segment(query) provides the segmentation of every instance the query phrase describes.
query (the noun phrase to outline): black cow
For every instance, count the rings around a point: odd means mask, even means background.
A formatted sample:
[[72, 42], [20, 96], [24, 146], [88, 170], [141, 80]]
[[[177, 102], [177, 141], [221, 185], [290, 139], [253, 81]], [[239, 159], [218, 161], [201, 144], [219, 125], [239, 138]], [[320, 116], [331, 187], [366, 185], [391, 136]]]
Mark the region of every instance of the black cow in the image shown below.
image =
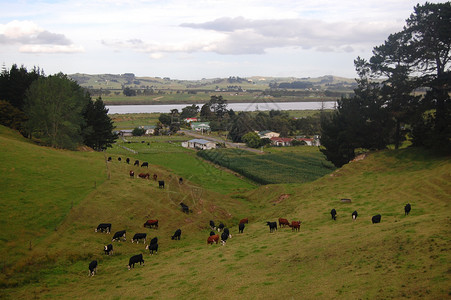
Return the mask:
[[179, 184], [183, 184], [183, 179], [181, 176], [179, 179]]
[[226, 242], [229, 237], [229, 235], [225, 232], [224, 231], [221, 235], [221, 242], [223, 246], [224, 246]]
[[97, 264], [98, 266], [97, 260], [94, 260], [90, 262], [89, 267], [89, 275], [87, 276], [94, 276], [97, 270]]
[[210, 220], [210, 222], [209, 223], [212, 230], [216, 230], [216, 227], [214, 221]]
[[224, 228], [224, 232], [222, 232], [227, 234], [229, 238], [232, 238], [232, 235], [230, 233], [228, 228]]
[[333, 220], [336, 220], [337, 213], [335, 209], [332, 209], [330, 213]]
[[175, 235], [171, 236], [171, 239], [174, 240], [180, 240], [181, 234], [181, 229], [177, 229], [174, 234]]
[[158, 181], [159, 185], [159, 189], [160, 188], [164, 189], [165, 183], [164, 181]]
[[121, 161], [121, 157], [118, 157], [118, 161]]
[[150, 244], [156, 244], [158, 242], [158, 238], [156, 237], [155, 237], [151, 239]]
[[210, 234], [208, 235], [212, 236], [217, 234], [213, 231], [210, 231]]
[[129, 261], [128, 267], [129, 271], [132, 267], [134, 268], [135, 263], [137, 263], [139, 262], [141, 266], [141, 262], [144, 266], [144, 262], [142, 254], [138, 254], [140, 255], [135, 255], [130, 258]]
[[190, 213], [190, 209], [189, 208], [186, 204], [182, 203], [180, 203], [181, 208], [184, 213], [188, 214]]
[[111, 223], [102, 223], [100, 224], [99, 224], [97, 228], [96, 227], [95, 232], [99, 232], [97, 231], [103, 232], [110, 233], [111, 229]]
[[409, 202], [408, 204], [406, 204], [404, 208], [405, 212], [406, 217], [410, 212], [411, 210], [411, 206]]
[[104, 248], [104, 253], [108, 255], [110, 255], [110, 252], [112, 255], [113, 251], [113, 245], [111, 244], [107, 244], [109, 245], [105, 245]]
[[108, 161], [111, 161], [113, 159], [110, 157], [108, 157]]
[[148, 162], [143, 162], [141, 166], [142, 167], [147, 167], [148, 169]]
[[239, 226], [239, 233], [243, 233], [245, 226], [245, 224], [244, 223], [240, 223]]
[[221, 223], [219, 224], [217, 230], [218, 228], [218, 232], [219, 232], [225, 228], [223, 227], [225, 227], [223, 223]]
[[153, 255], [155, 251], [155, 254], [157, 254], [158, 248], [158, 239], [156, 237], [152, 239], [149, 245], [146, 246], [146, 249], [148, 249], [151, 256], [152, 255]]
[[144, 243], [146, 243], [146, 239], [147, 235], [146, 233], [136, 233], [133, 237], [131, 241], [133, 243], [135, 241], [136, 241], [138, 245], [139, 241], [140, 240], [144, 239]]
[[130, 158], [127, 157], [126, 159], [126, 163], [129, 164], [130, 162]]
[[269, 226], [270, 232], [276, 231], [277, 229], [277, 222], [267, 222], [267, 226]]
[[352, 214], [352, 219], [355, 220], [356, 220], [356, 219], [358, 215], [357, 211], [354, 211]]
[[372, 217], [372, 222], [373, 224], [378, 223], [382, 222], [381, 221], [381, 215], [379, 214], [376, 215]]
[[138, 166], [139, 168], [139, 160], [135, 160], [134, 165], [134, 166]]
[[120, 240], [123, 236], [125, 242], [126, 240], [126, 230], [121, 230], [123, 231], [119, 231], [115, 233], [112, 239], [112, 241], [116, 240], [116, 239], [120, 241]]

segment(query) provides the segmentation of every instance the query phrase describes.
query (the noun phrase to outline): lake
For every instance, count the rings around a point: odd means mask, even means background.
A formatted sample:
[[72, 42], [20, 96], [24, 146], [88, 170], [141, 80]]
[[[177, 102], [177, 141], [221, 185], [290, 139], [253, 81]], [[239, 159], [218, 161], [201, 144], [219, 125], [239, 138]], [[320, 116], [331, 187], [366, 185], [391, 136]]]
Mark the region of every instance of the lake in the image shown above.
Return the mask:
[[[273, 102], [269, 101], [267, 102], [239, 103], [228, 103], [227, 108], [236, 111], [258, 111], [281, 110], [319, 110], [323, 107], [325, 109], [333, 109], [336, 103], [335, 101], [319, 102]], [[180, 113], [183, 108], [190, 105], [187, 104], [168, 104], [164, 105], [118, 105], [106, 106], [110, 114], [146, 113], [168, 113], [173, 109], [178, 109]], [[201, 108], [203, 104], [196, 104]]]

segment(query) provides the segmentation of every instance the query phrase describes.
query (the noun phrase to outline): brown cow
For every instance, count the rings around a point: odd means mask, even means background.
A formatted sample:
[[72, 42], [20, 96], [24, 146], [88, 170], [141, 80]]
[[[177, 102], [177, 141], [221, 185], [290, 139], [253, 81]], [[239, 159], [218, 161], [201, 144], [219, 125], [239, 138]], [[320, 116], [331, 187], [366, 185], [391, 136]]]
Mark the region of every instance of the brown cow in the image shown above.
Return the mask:
[[244, 224], [244, 223], [248, 224], [248, 218], [243, 218], [245, 219], [241, 219], [239, 223], [240, 224]]
[[131, 178], [134, 178], [134, 171], [132, 170], [130, 170], [129, 174]]
[[158, 178], [157, 174], [153, 174], [153, 180], [156, 181], [157, 181], [157, 176]]
[[148, 173], [140, 173], [138, 176], [141, 178], [145, 179], [149, 179], [150, 178], [150, 174]]
[[290, 226], [290, 224], [288, 220], [283, 218], [280, 218], [278, 219], [279, 223], [279, 228], [282, 227], [283, 224], [283, 227], [288, 226]]
[[208, 237], [207, 242], [207, 244], [211, 244], [216, 243], [217, 245], [219, 240], [219, 236], [217, 233], [216, 235], [212, 235]]
[[292, 221], [290, 227], [292, 227], [292, 231], [299, 231], [300, 229], [300, 227], [301, 221]]
[[158, 220], [148, 220], [144, 223], [144, 227], [150, 227], [148, 228], [156, 227], [154, 228], [158, 229]]

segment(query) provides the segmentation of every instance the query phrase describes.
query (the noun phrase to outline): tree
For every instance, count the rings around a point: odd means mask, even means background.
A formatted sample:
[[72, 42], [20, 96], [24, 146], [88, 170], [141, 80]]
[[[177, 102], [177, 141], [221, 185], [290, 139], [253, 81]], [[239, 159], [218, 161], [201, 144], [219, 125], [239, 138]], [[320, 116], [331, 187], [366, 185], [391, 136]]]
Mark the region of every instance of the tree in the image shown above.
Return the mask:
[[126, 96], [136, 96], [136, 90], [132, 89], [128, 87], [127, 87], [123, 89], [123, 94]]
[[24, 123], [27, 119], [26, 115], [22, 111], [15, 107], [9, 102], [4, 100], [0, 100], [0, 124], [19, 131], [22, 132], [22, 123]]
[[242, 136], [242, 141], [246, 143], [247, 146], [253, 148], [257, 148], [261, 146], [260, 138], [257, 133], [253, 132], [249, 132]]
[[167, 126], [170, 126], [171, 125], [171, 121], [172, 121], [171, 115], [167, 114], [162, 114], [164, 113], [160, 114], [159, 118], [158, 119], [161, 123]]
[[132, 135], [135, 136], [141, 136], [145, 134], [146, 130], [142, 128], [136, 127], [132, 130]]
[[86, 122], [82, 131], [84, 144], [98, 151], [104, 150], [111, 146], [115, 142], [118, 136], [113, 131], [115, 127], [112, 120], [108, 115], [108, 112], [101, 97], [99, 97], [94, 101], [88, 101], [83, 111], [83, 116]]
[[180, 117], [184, 119], [187, 118], [191, 118], [196, 117], [199, 111], [199, 106], [192, 104], [191, 106], [187, 106], [184, 108], [182, 108], [182, 113], [181, 111]]

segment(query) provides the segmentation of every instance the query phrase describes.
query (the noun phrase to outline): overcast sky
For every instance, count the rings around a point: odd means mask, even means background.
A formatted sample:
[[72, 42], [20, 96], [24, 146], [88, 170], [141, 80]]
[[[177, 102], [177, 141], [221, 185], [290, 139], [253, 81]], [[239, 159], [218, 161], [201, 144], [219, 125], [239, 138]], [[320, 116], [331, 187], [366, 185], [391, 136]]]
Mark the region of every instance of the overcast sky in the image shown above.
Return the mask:
[[275, 0], [152, 0], [24, 0], [20, 1], [0, 0], [0, 61], [8, 70], [13, 63], [28, 67], [39, 66], [48, 75], [60, 72], [66, 73], [111, 74], [133, 73], [138, 76], [150, 76], [169, 77], [173, 79], [194, 79], [237, 76], [315, 77], [328, 75], [356, 78], [353, 61], [358, 56], [369, 59], [373, 47], [382, 44], [389, 34], [400, 31], [418, 1], [404, 0]]

